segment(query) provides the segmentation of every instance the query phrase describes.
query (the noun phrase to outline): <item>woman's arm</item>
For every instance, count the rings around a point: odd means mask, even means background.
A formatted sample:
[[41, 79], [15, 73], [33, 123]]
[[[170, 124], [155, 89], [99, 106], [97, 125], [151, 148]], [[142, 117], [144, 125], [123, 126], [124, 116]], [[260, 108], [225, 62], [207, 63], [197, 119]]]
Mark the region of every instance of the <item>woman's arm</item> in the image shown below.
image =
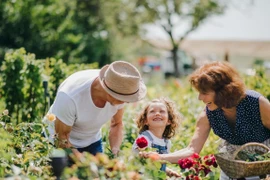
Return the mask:
[[266, 97], [260, 96], [259, 101], [259, 105], [260, 109], [261, 119], [263, 124], [266, 128], [270, 129], [270, 104], [268, 100], [269, 99], [264, 98]]
[[159, 155], [161, 160], [165, 160], [170, 162], [173, 163], [178, 163], [178, 160], [184, 158], [191, 156], [193, 153], [197, 153], [199, 154], [203, 147], [209, 135], [210, 130], [211, 128], [207, 117], [205, 112], [202, 112], [199, 117], [197, 121], [195, 131], [190, 143], [188, 147], [172, 153], [167, 154], [163, 154]]

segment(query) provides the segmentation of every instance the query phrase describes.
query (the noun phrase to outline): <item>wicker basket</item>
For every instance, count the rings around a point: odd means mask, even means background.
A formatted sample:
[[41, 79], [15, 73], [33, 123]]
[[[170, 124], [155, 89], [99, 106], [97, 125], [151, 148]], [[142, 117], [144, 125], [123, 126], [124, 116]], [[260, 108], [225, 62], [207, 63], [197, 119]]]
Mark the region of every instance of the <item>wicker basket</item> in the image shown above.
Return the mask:
[[236, 160], [237, 158], [238, 153], [243, 150], [253, 153], [256, 151], [254, 150], [259, 151], [265, 153], [269, 151], [270, 150], [266, 145], [258, 143], [247, 143], [242, 146], [233, 153], [233, 155], [226, 153], [220, 153], [215, 155], [218, 164], [225, 174], [231, 178], [240, 178], [252, 176], [259, 176], [263, 175], [270, 174], [270, 160], [260, 161], [248, 162], [240, 160]]

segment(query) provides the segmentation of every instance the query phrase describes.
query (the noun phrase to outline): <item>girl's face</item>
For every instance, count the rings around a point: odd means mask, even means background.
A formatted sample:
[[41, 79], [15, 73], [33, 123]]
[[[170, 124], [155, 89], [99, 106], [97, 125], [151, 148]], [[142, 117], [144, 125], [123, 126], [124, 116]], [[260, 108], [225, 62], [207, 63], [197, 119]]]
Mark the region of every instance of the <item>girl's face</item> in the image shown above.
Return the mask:
[[210, 91], [205, 93], [199, 92], [199, 94], [198, 99], [202, 101], [207, 106], [210, 111], [212, 111], [218, 108], [218, 106], [214, 103], [215, 97], [215, 93], [214, 91]]
[[170, 124], [168, 117], [168, 112], [166, 107], [165, 104], [164, 104], [160, 102], [157, 102], [153, 103], [149, 106], [147, 114], [147, 120], [146, 125], [150, 126], [149, 127], [149, 128], [158, 127], [165, 127]]

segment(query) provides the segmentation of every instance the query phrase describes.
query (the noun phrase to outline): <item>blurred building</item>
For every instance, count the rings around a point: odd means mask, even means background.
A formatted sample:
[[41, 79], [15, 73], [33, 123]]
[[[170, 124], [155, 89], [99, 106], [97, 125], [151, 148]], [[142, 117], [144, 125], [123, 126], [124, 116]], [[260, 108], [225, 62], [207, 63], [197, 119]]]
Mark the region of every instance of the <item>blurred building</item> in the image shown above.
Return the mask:
[[[199, 66], [206, 62], [218, 60], [226, 60], [230, 62], [239, 69], [242, 70], [249, 68], [251, 68], [254, 62], [259, 59], [270, 63], [270, 41], [233, 41], [225, 40], [227, 41], [215, 40], [184, 40], [179, 48], [184, 51], [191, 56], [194, 60], [195, 66]], [[154, 44], [161, 49], [170, 49], [169, 42], [151, 40], [151, 43]]]

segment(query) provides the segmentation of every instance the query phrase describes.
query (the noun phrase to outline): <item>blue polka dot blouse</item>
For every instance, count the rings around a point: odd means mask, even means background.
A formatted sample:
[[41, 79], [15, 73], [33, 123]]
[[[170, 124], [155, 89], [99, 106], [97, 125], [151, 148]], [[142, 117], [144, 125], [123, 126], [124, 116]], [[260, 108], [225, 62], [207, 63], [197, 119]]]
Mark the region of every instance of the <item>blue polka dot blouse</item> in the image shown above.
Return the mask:
[[210, 125], [216, 135], [232, 144], [238, 145], [242, 145], [249, 142], [262, 142], [270, 138], [270, 130], [263, 126], [260, 115], [259, 104], [259, 97], [262, 95], [257, 92], [252, 90], [246, 90], [246, 97], [237, 105], [236, 110], [237, 114], [235, 128], [232, 128], [228, 123], [223, 113], [223, 111], [219, 108], [211, 112], [206, 106], [206, 113], [210, 123]]

